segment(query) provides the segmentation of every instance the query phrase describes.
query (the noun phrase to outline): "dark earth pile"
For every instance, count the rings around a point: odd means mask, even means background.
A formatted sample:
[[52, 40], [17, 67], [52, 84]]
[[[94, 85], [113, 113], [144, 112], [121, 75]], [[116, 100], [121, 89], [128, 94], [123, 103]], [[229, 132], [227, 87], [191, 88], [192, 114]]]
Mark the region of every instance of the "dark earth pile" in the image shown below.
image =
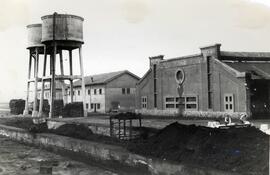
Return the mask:
[[87, 127], [89, 126], [82, 124], [74, 124], [76, 123], [65, 124], [56, 129], [51, 129], [49, 130], [46, 123], [36, 124], [33, 123], [33, 118], [29, 117], [12, 117], [8, 118], [1, 118], [0, 123], [1, 124], [15, 127], [25, 129], [34, 134], [35, 133], [49, 133], [61, 135], [70, 137], [78, 139], [82, 139], [91, 141], [95, 141], [108, 144], [115, 145], [124, 146], [128, 144], [124, 141], [118, 140], [118, 139], [107, 136], [95, 134], [93, 134], [92, 130]]
[[268, 174], [268, 172], [269, 136], [263, 133], [254, 127], [223, 129], [216, 129], [192, 125], [183, 125], [176, 122], [169, 125], [144, 142], [129, 145], [129, 150], [139, 154], [180, 162], [187, 164], [196, 164], [202, 166], [246, 174]]
[[64, 124], [58, 128], [50, 131], [50, 132], [61, 135], [65, 136], [74, 137], [72, 138], [86, 139], [94, 133], [89, 129], [87, 125], [79, 124]]
[[19, 114], [23, 114], [23, 112], [25, 108], [25, 100], [21, 99], [12, 99], [11, 101], [10, 99], [9, 105], [10, 109], [10, 113], [13, 114], [17, 115]]
[[72, 103], [66, 104], [63, 110], [63, 116], [64, 118], [71, 117], [82, 117], [83, 115], [83, 103], [81, 102], [76, 102]]

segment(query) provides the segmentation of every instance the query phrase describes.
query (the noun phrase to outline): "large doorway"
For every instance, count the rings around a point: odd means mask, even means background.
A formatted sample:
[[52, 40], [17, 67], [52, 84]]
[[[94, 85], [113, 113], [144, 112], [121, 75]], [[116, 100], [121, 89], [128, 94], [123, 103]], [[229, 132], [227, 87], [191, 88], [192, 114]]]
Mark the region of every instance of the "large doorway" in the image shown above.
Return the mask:
[[269, 81], [267, 80], [252, 80], [250, 88], [250, 93], [251, 107], [252, 117], [255, 118], [259, 119], [260, 118], [270, 118], [270, 113], [269, 94]]

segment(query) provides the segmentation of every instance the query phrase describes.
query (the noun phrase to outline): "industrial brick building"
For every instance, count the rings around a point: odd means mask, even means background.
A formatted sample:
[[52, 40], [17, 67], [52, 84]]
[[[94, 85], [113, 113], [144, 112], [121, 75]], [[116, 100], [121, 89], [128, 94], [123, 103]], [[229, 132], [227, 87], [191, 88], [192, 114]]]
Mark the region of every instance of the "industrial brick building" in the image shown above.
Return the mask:
[[[220, 44], [217, 44], [201, 48], [201, 54], [193, 55], [164, 60], [162, 55], [154, 57], [150, 57], [150, 68], [137, 84], [136, 93], [136, 105], [137, 111], [144, 114], [167, 115], [178, 115], [179, 111], [179, 107], [184, 109], [183, 114], [187, 113], [200, 114], [204, 113], [221, 114], [236, 114], [245, 113], [255, 118], [268, 116], [270, 112], [270, 53], [260, 52], [229, 52], [220, 50]], [[184, 78], [183, 89], [183, 94], [180, 99], [177, 89], [177, 79], [179, 75]]]
[[[140, 78], [126, 70], [124, 71], [113, 72], [101, 74], [88, 76], [85, 77], [86, 99], [86, 108], [88, 112], [98, 112], [102, 113], [109, 112], [113, 110], [135, 110], [135, 90], [136, 84]], [[76, 102], [82, 101], [81, 80], [74, 82], [73, 95], [73, 101]], [[67, 90], [67, 102], [70, 103], [71, 101], [71, 96], [70, 87]]]

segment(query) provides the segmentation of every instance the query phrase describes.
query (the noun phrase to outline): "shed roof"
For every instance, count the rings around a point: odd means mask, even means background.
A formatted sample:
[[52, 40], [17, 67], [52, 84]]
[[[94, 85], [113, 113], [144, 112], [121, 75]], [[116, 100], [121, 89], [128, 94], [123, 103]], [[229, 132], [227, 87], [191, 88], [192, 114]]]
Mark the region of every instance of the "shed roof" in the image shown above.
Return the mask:
[[[90, 85], [105, 84], [117, 78], [126, 73], [132, 76], [136, 79], [139, 80], [140, 78], [134, 74], [126, 70], [121, 71], [113, 72], [99, 74], [87, 76], [85, 78], [85, 85]], [[75, 86], [73, 87], [80, 86], [81, 86], [81, 80], [77, 80], [79, 81], [75, 81], [73, 85]]]
[[232, 57], [243, 57], [247, 58], [245, 57], [258, 58], [270, 58], [270, 52], [233, 52], [225, 51], [221, 51], [220, 54], [221, 56]]
[[259, 62], [255, 63], [249, 62], [225, 62], [226, 64], [240, 72], [244, 72], [251, 73], [252, 79], [270, 79], [270, 63], [268, 62]]

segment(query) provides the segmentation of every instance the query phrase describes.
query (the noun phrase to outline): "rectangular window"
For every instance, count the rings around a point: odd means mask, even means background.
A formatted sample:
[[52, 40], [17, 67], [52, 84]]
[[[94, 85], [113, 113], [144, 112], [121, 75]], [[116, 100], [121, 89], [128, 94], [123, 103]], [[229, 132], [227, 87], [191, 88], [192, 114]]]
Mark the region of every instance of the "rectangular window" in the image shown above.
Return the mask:
[[75, 91], [73, 89], [73, 97], [75, 95]]
[[88, 90], [88, 95], [92, 94], [91, 93], [91, 90], [89, 88]]
[[128, 88], [126, 90], [128, 95], [129, 93], [130, 95], [130, 88]]
[[175, 104], [166, 104], [166, 108], [175, 108]]
[[179, 98], [171, 97], [166, 97], [165, 100], [165, 108], [169, 109], [176, 108], [176, 104], [179, 102], [176, 102], [180, 99]]
[[92, 102], [91, 104], [91, 109], [95, 108], [94, 107], [94, 104]]
[[197, 96], [187, 96], [183, 97], [180, 97], [182, 98], [176, 97], [166, 97], [165, 100], [165, 108], [170, 109], [174, 109], [172, 108], [178, 109], [180, 105], [186, 108], [184, 109], [187, 110], [198, 110], [198, 105]]
[[165, 100], [167, 102], [174, 102], [175, 100], [175, 98], [173, 97], [166, 97]]
[[78, 90], [78, 96], [80, 96], [80, 90]]
[[97, 109], [100, 109], [100, 103], [97, 103]]
[[122, 89], [122, 94], [125, 94], [125, 90], [127, 89], [123, 88]]
[[94, 93], [96, 96], [97, 92], [97, 89], [94, 89]]
[[102, 89], [99, 89], [99, 94], [102, 94]]
[[141, 108], [146, 109], [147, 107], [147, 97], [146, 96], [142, 96], [141, 99]]
[[224, 111], [227, 112], [234, 112], [234, 98], [233, 94], [231, 94], [227, 93], [229, 94], [224, 94]]
[[90, 108], [89, 107], [89, 104], [87, 102], [86, 104], [86, 109]]

